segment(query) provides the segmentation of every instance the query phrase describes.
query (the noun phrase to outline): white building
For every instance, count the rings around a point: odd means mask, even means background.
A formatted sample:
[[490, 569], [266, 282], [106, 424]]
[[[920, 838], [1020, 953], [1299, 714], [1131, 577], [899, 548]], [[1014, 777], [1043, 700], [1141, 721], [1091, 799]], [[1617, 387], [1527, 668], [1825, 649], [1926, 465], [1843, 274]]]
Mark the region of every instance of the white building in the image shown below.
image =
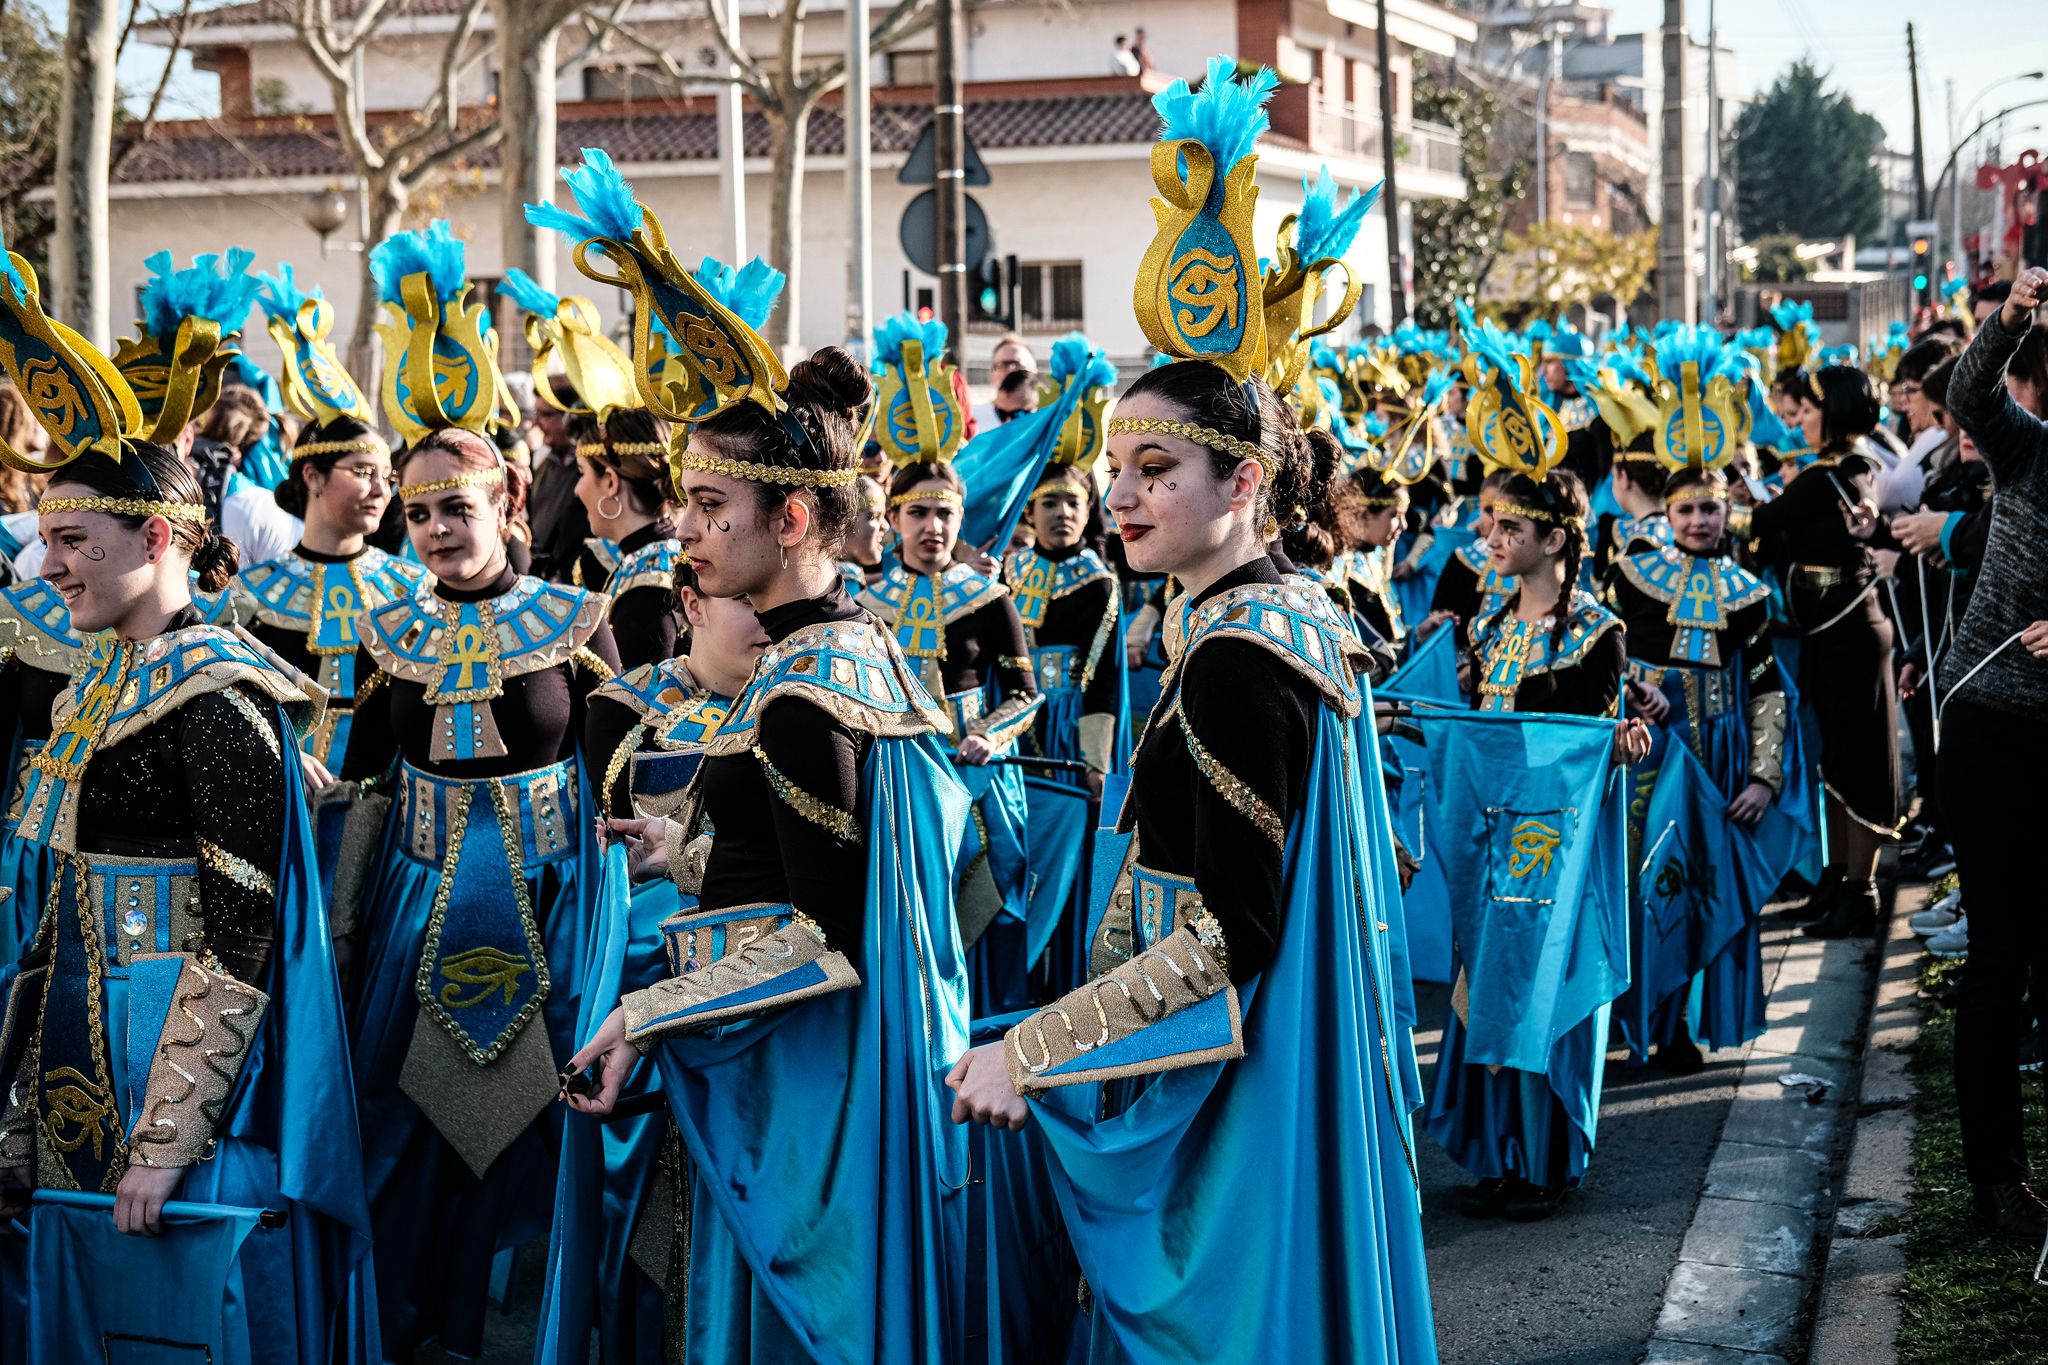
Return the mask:
[[[1158, 124], [1149, 96], [1175, 76], [1198, 78], [1208, 57], [1221, 53], [1274, 66], [1287, 81], [1272, 103], [1273, 132], [1262, 140], [1258, 234], [1268, 241], [1322, 164], [1342, 185], [1369, 186], [1382, 178], [1373, 0], [992, 0], [974, 8], [965, 47], [967, 131], [991, 170], [992, 184], [969, 191], [988, 214], [999, 251], [1024, 263], [1020, 327], [1037, 340], [1080, 327], [1121, 362], [1136, 363], [1146, 348], [1130, 307], [1133, 275], [1153, 229], [1149, 159]], [[112, 192], [117, 333], [152, 252], [168, 249], [180, 260], [235, 244], [255, 250], [264, 269], [288, 260], [336, 304], [338, 337], [353, 327], [358, 259], [337, 249], [325, 261], [304, 209], [312, 193], [356, 186], [329, 122], [329, 91], [271, 0], [207, 11], [188, 36], [199, 68], [219, 76], [221, 117], [164, 126], [125, 163]], [[562, 74], [558, 148], [566, 165], [587, 145], [610, 151], [686, 259], [720, 252], [715, 116], [708, 92], [686, 98], [662, 90], [620, 50]], [[912, 271], [898, 240], [897, 220], [918, 188], [897, 184], [896, 173], [932, 113], [930, 34], [874, 58], [873, 287], [878, 315], [914, 302], [934, 281]], [[843, 340], [847, 238], [842, 119], [829, 102], [811, 119], [803, 196], [798, 340], [807, 348]], [[1455, 139], [1409, 118], [1415, 53], [1451, 54], [1477, 36], [1473, 23], [1428, 0], [1389, 0], [1401, 196], [1462, 196]], [[366, 58], [364, 86], [372, 113], [416, 110], [427, 98], [459, 6], [454, 0], [394, 0], [400, 8]], [[419, 218], [446, 217], [467, 241], [471, 276], [488, 283], [502, 272], [494, 152], [421, 199]], [[659, 0], [632, 10], [637, 33], [695, 67], [707, 62], [709, 39], [694, 4]], [[1361, 321], [1389, 321], [1386, 218], [1375, 210], [1349, 259], [1366, 285]], [[749, 251], [766, 250], [768, 139], [761, 115], [747, 114]], [[834, 0], [813, 0], [805, 37], [806, 61], [837, 54], [845, 20]], [[1146, 30], [1153, 69], [1138, 78], [1108, 74], [1114, 36]], [[777, 3], [743, 0], [743, 40], [752, 52], [772, 52]], [[621, 299], [577, 276], [564, 251], [557, 284], [569, 293], [587, 287], [615, 320]], [[467, 81], [464, 102], [486, 101], [496, 76], [487, 66]], [[996, 328], [970, 328], [969, 358], [985, 357]], [[345, 229], [329, 246], [354, 248]]]

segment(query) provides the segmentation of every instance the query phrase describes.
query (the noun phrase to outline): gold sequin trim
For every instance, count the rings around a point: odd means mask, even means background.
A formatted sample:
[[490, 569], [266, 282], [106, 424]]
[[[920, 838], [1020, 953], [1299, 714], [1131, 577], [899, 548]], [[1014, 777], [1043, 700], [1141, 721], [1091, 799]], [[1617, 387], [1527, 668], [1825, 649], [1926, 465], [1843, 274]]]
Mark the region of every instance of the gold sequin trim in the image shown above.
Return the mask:
[[758, 760], [775, 795], [804, 818], [825, 829], [841, 842], [854, 843], [860, 839], [860, 828], [853, 815], [819, 800], [786, 778], [773, 764], [763, 749], [757, 743], [750, 750]]
[[1515, 502], [1503, 499], [1496, 502], [1493, 513], [1496, 518], [1504, 516], [1517, 517], [1534, 522], [1583, 531], [1585, 526], [1584, 518], [1576, 516], [1567, 516], [1555, 511], [1535, 508]]
[[887, 506], [892, 509], [919, 502], [934, 502], [958, 506], [963, 504], [963, 499], [960, 493], [950, 488], [913, 490], [892, 496], [887, 500]]
[[747, 461], [726, 459], [688, 449], [671, 457], [676, 470], [697, 470], [756, 482], [809, 487], [845, 486], [853, 483], [861, 476], [858, 467], [818, 470], [773, 466]]
[[1214, 450], [1257, 462], [1269, 482], [1278, 476], [1277, 462], [1259, 447], [1251, 443], [1193, 422], [1162, 419], [1118, 417], [1109, 422], [1108, 435], [1153, 433], [1177, 436]]
[[600, 461], [607, 456], [618, 457], [641, 455], [653, 457], [665, 456], [669, 448], [661, 442], [619, 442], [608, 445], [600, 441], [579, 443], [574, 452], [576, 456]]
[[999, 667], [1029, 674], [1033, 671], [1033, 661], [1029, 655], [1020, 655], [1016, 656], [998, 656], [997, 662]]
[[1285, 827], [1279, 815], [1250, 787], [1221, 764], [1198, 740], [1184, 712], [1176, 711], [1176, 715], [1192, 756], [1202, 774], [1225, 800], [1277, 846], [1285, 847]]
[[281, 747], [276, 734], [252, 701], [237, 688], [231, 687], [226, 689], [224, 695], [239, 713], [247, 720], [266, 743], [274, 757], [281, 757]]
[[145, 517], [156, 516], [202, 524], [209, 520], [205, 507], [195, 504], [154, 500], [95, 496], [82, 498], [62, 497], [42, 499], [38, 505], [39, 513], [94, 512], [116, 515]]
[[600, 684], [614, 680], [616, 673], [604, 660], [587, 646], [577, 646], [572, 655], [572, 662], [594, 676]]
[[319, 455], [357, 453], [373, 454], [386, 453], [390, 447], [381, 439], [371, 435], [346, 440], [309, 442], [295, 446], [291, 452], [291, 460], [296, 461]]
[[502, 465], [491, 469], [466, 471], [460, 474], [446, 478], [413, 485], [403, 485], [398, 490], [398, 495], [402, 500], [415, 498], [462, 487], [481, 486], [494, 486], [503, 481], [504, 471]]
[[276, 887], [271, 878], [250, 862], [200, 837], [197, 842], [201, 862], [245, 890], [271, 895], [276, 894]]

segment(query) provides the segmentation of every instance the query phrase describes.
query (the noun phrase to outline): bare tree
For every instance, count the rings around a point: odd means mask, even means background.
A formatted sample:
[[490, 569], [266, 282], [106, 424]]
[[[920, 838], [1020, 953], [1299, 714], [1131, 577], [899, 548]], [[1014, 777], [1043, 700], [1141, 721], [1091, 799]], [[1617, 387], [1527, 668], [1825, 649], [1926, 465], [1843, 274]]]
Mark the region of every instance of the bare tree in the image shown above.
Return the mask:
[[464, 111], [459, 100], [460, 83], [485, 57], [491, 42], [475, 32], [490, 0], [467, 0], [441, 53], [435, 92], [416, 113], [398, 120], [372, 119], [365, 107], [360, 61], [373, 37], [403, 5], [403, 0], [365, 0], [351, 19], [336, 21], [333, 0], [289, 0], [292, 25], [300, 43], [331, 88], [336, 136], [364, 187], [368, 218], [351, 359], [353, 372], [369, 387], [376, 381], [377, 357], [372, 344], [376, 293], [366, 247], [397, 232], [412, 198], [451, 165], [497, 141], [501, 128], [498, 105], [490, 103]]
[[494, 0], [493, 17], [499, 60], [499, 117], [504, 133], [501, 144], [501, 235], [506, 266], [518, 266], [546, 287], [554, 286], [555, 251], [542, 247], [540, 233], [525, 220], [524, 205], [552, 198], [558, 162], [557, 146], [558, 52], [560, 30], [583, 9], [588, 0]]
[[[772, 18], [777, 26], [777, 44], [773, 57], [752, 56], [725, 22], [720, 0], [704, 0], [705, 13], [716, 48], [705, 54], [709, 69], [689, 70], [672, 55], [621, 24], [617, 15], [585, 14], [586, 24], [651, 56], [662, 81], [681, 90], [733, 81], [751, 98], [770, 128], [771, 148], [768, 262], [789, 277], [784, 296], [790, 303], [770, 316], [768, 341], [779, 346], [791, 345], [796, 336], [800, 262], [796, 236], [802, 209], [802, 190], [809, 118], [822, 100], [843, 86], [847, 76], [844, 55], [805, 68], [804, 59], [805, 0], [784, 0]], [[871, 29], [871, 51], [879, 54], [930, 28], [935, 14], [928, 0], [897, 0]]]

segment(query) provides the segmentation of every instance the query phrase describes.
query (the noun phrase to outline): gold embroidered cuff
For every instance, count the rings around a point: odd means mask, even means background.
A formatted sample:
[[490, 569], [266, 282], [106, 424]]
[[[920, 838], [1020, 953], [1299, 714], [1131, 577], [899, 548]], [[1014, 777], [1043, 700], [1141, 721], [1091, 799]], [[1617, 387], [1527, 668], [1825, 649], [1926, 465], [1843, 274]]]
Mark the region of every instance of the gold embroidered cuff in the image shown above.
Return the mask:
[[1161, 618], [1161, 612], [1155, 604], [1148, 602], [1134, 614], [1125, 634], [1126, 646], [1142, 649], [1149, 647], [1157, 631]]
[[707, 832], [690, 839], [687, 827], [673, 818], [665, 818], [665, 843], [669, 853], [670, 876], [680, 893], [693, 897], [700, 896], [713, 836]]
[[1013, 742], [1032, 726], [1044, 700], [1042, 693], [1014, 694], [1001, 705], [981, 719], [968, 733], [981, 735], [994, 747], [999, 749]]
[[[1012, 1027], [1005, 1037], [1004, 1053], [1016, 1092], [1027, 1095], [1058, 1086], [1153, 1073], [1244, 1056], [1241, 1016], [1237, 994], [1226, 973], [1220, 937], [1212, 917], [1205, 913], [1150, 948]], [[1155, 1048], [1120, 1049], [1110, 1064], [1081, 1064], [1088, 1054], [1135, 1037], [1153, 1025], [1222, 994], [1225, 1008], [1209, 1029]]]
[[763, 749], [757, 743], [751, 750], [759, 762], [772, 789], [777, 797], [804, 818], [821, 827], [843, 842], [851, 843], [858, 842], [861, 836], [860, 827], [852, 814], [832, 806], [808, 793], [785, 777], [772, 763]]
[[[828, 949], [821, 928], [800, 914], [793, 921], [696, 970], [626, 995], [622, 1000], [627, 1040], [642, 1047], [664, 1036], [743, 1017], [860, 985], [858, 974], [844, 954]], [[775, 983], [786, 981], [787, 989], [773, 989]]]
[[[149, 1075], [148, 1086], [130, 1142], [133, 1160], [150, 1168], [190, 1166], [208, 1155], [218, 1122], [249, 1051], [268, 1000], [262, 992], [205, 967], [190, 955], [176, 954], [185, 960]], [[159, 955], [140, 955], [138, 962]]]
[[1108, 713], [1091, 713], [1080, 716], [1079, 727], [1080, 747], [1084, 761], [1091, 770], [1100, 773], [1109, 773], [1113, 763], [1113, 749], [1116, 726], [1116, 717]]
[[1783, 759], [1788, 720], [1788, 710], [1783, 692], [1773, 692], [1751, 697], [1746, 706], [1749, 741], [1749, 778], [1763, 782], [1775, 793], [1782, 793], [1784, 781]]

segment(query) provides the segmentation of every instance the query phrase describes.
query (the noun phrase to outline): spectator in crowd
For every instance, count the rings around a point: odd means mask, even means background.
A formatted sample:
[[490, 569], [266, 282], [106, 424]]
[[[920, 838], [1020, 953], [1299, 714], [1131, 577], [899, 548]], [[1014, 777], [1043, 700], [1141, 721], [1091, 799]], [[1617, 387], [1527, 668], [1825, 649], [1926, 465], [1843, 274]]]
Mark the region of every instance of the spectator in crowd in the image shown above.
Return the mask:
[[[1038, 370], [1036, 359], [1027, 342], [1018, 334], [1010, 331], [999, 339], [991, 355], [989, 381], [994, 391], [999, 393], [1011, 374], [1022, 371], [1035, 382]], [[974, 405], [972, 412], [972, 431], [985, 430], [1007, 420], [999, 414], [993, 395], [988, 403]]]
[[1036, 410], [1038, 403], [1037, 377], [1033, 371], [1013, 369], [1002, 378], [992, 402], [994, 416], [997, 423], [1005, 423], [1020, 415]]
[[1139, 27], [1134, 29], [1131, 51], [1141, 72], [1155, 70], [1155, 65], [1149, 47], [1145, 29]]
[[1141, 70], [1139, 59], [1132, 49], [1127, 35], [1119, 34], [1115, 37], [1109, 67], [1111, 75], [1137, 76]]
[[2035, 267], [2012, 283], [1998, 311], [1982, 320], [1975, 339], [1956, 365], [1947, 394], [1951, 410], [1989, 468], [1995, 491], [1983, 561], [1953, 648], [1940, 667], [1943, 696], [1936, 737], [1943, 754], [1941, 796], [1956, 843], [1958, 870], [1969, 896], [1971, 951], [1963, 971], [1956, 1021], [1955, 1080], [1966, 1170], [1980, 1218], [2037, 1246], [2048, 1233], [2048, 1207], [2029, 1185], [2018, 1055], [2030, 1022], [2026, 999], [2030, 981], [2048, 981], [2048, 917], [2041, 913], [2032, 804], [2015, 798], [2016, 782], [2048, 765], [2048, 555], [2048, 424], [2017, 400], [2018, 385], [2000, 382], [2020, 349], [2039, 340], [2032, 316], [2048, 289], [2048, 271]]
[[237, 546], [244, 563], [256, 564], [283, 557], [298, 545], [303, 522], [278, 506], [271, 491], [240, 473], [244, 455], [268, 434], [272, 416], [255, 390], [230, 384], [187, 433], [186, 458], [198, 476], [220, 534]]
[[1924, 480], [1930, 471], [1925, 461], [1949, 440], [1947, 430], [1923, 392], [1923, 378], [1932, 368], [1962, 351], [1962, 340], [1949, 334], [1924, 335], [1901, 355], [1887, 398], [1893, 413], [1901, 418], [1907, 450], [1894, 466], [1881, 472], [1874, 490], [1879, 510], [1888, 514], [1907, 511], [1919, 505]]
[[589, 535], [588, 516], [574, 492], [580, 474], [568, 413], [563, 409], [579, 401], [565, 378], [556, 375], [550, 379], [557, 403], [540, 402], [536, 407], [536, 422], [545, 446], [532, 456], [532, 480], [527, 507], [533, 575], [566, 583]]

